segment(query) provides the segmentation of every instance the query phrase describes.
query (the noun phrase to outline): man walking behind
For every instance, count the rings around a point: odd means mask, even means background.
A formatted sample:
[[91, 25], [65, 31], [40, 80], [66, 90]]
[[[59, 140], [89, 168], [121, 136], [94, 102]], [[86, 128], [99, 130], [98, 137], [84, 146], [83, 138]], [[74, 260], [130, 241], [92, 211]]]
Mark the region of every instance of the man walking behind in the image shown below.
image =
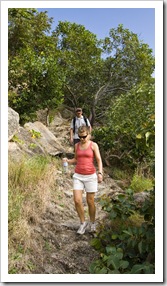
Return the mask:
[[91, 125], [88, 119], [83, 116], [82, 108], [78, 108], [80, 107], [76, 108], [75, 113], [76, 113], [74, 118], [72, 119], [70, 127], [70, 141], [71, 145], [75, 145], [76, 143], [80, 142], [80, 139], [78, 135], [78, 128], [81, 126], [87, 126], [89, 129], [89, 133], [91, 133]]

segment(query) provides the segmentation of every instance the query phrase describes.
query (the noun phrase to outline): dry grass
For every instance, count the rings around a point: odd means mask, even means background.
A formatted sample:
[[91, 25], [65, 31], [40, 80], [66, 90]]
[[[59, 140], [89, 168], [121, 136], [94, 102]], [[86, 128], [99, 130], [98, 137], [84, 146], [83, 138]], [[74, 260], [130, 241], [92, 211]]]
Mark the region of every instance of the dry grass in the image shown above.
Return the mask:
[[[8, 207], [8, 214], [9, 222], [8, 226], [9, 234], [9, 273], [19, 273], [17, 272], [27, 265], [28, 269], [34, 266], [28, 260], [28, 256], [24, 255], [29, 251], [31, 251], [35, 248], [36, 250], [40, 248], [40, 245], [34, 245], [34, 239], [32, 239], [34, 226], [38, 223], [41, 216], [45, 211], [51, 199], [55, 181], [55, 172], [59, 163], [54, 159], [39, 156], [28, 159], [24, 158], [21, 162], [17, 163], [9, 161], [9, 168], [8, 180], [9, 184]], [[27, 257], [27, 261], [25, 261], [26, 257]]]

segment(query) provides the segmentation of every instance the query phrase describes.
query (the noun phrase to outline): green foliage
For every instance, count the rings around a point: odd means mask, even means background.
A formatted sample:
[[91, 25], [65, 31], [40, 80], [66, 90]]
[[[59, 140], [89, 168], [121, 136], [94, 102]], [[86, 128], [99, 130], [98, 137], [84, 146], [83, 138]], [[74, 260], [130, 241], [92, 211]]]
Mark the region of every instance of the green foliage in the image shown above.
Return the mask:
[[108, 120], [105, 127], [95, 129], [94, 132], [95, 139], [99, 142], [100, 148], [111, 164], [116, 159], [119, 164], [135, 168], [144, 162], [146, 166], [151, 168], [153, 174], [154, 168], [154, 163], [155, 129], [155, 102], [154, 81], [153, 79], [147, 82], [134, 87], [129, 93], [123, 94], [115, 100], [115, 101], [108, 111]]
[[12, 137], [12, 141], [15, 142], [19, 143], [20, 144], [24, 144], [24, 141], [19, 139], [17, 135], [15, 135]]
[[31, 132], [31, 137], [34, 138], [41, 138], [41, 133], [37, 131], [36, 131], [33, 129], [29, 130], [30, 134]]
[[129, 93], [133, 88], [143, 82], [145, 83], [149, 81], [153, 73], [155, 65], [155, 60], [151, 50], [147, 44], [145, 44], [140, 40], [138, 35], [129, 30], [124, 28], [122, 24], [117, 26], [119, 27], [110, 29], [109, 36], [101, 41], [101, 47], [103, 51], [107, 56], [103, 63], [101, 70], [101, 75], [103, 78], [103, 83], [98, 86], [98, 93], [96, 93], [96, 115], [98, 119], [99, 117], [101, 123], [108, 122], [106, 119], [106, 111], [112, 106], [115, 99], [121, 95]]
[[30, 143], [28, 147], [31, 149], [35, 149], [37, 146], [38, 145], [34, 143]]
[[56, 50], [54, 41], [50, 36], [45, 34], [50, 31], [52, 20], [47, 17], [46, 13], [39, 13], [34, 9], [9, 9], [9, 23], [8, 27], [9, 47], [9, 70], [8, 74], [9, 82], [9, 106], [18, 112], [20, 116], [20, 122], [23, 123], [27, 120], [34, 118], [36, 110], [48, 107], [56, 107], [63, 102], [62, 88], [64, 79], [64, 74], [58, 65], [59, 57], [58, 51]]
[[141, 175], [134, 174], [134, 175], [131, 182], [130, 187], [130, 188], [134, 190], [134, 192], [141, 192], [145, 190], [149, 190], [153, 188], [153, 181], [151, 179], [147, 178], [143, 177], [145, 176], [139, 176]]
[[68, 21], [62, 22], [60, 21], [57, 27], [53, 32], [52, 37], [56, 38], [57, 44], [57, 49], [60, 50], [60, 66], [64, 71], [66, 75], [66, 79], [64, 87], [65, 104], [72, 106], [82, 106], [90, 111], [90, 102], [91, 106], [94, 94], [97, 84], [99, 84], [101, 80], [100, 75], [100, 70], [102, 62], [101, 57], [101, 51], [95, 34], [91, 33], [88, 29], [87, 31], [84, 26], [74, 23], [66, 22]]
[[[109, 32], [109, 36], [103, 40], [103, 49], [106, 54], [110, 56], [106, 62], [106, 66], [112, 73], [112, 77], [116, 84], [121, 81], [122, 88], [130, 89], [133, 87], [134, 83], [137, 84], [140, 82], [148, 80], [152, 74], [154, 70], [154, 58], [152, 54], [152, 51], [147, 44], [143, 43], [139, 38], [138, 35], [124, 28], [120, 23], [117, 28], [112, 28]], [[116, 58], [118, 60], [113, 60]]]
[[[155, 194], [154, 190], [149, 192], [149, 198], [145, 200], [142, 206], [134, 202], [133, 191], [127, 190], [126, 195], [120, 195], [113, 201], [104, 197], [101, 201], [102, 209], [108, 213], [108, 218], [112, 223], [112, 227], [106, 223], [98, 233], [96, 238], [92, 239], [91, 244], [100, 253], [100, 257], [90, 265], [89, 269], [90, 273], [100, 274], [98, 273], [113, 274], [154, 274], [155, 254], [155, 212], [154, 208], [155, 200]], [[138, 224], [134, 221], [132, 221], [133, 214], [137, 214], [143, 217], [142, 223]]]
[[[90, 271], [91, 273], [100, 274], [120, 274], [121, 272], [121, 270], [125, 270], [128, 266], [129, 265], [128, 261], [123, 260], [123, 254], [121, 249], [120, 248], [116, 249], [116, 247], [109, 247], [107, 246], [105, 250], [106, 250], [106, 254], [102, 253], [101, 254], [101, 261], [98, 260], [92, 263], [90, 267]], [[96, 239], [94, 239], [94, 244], [96, 241]]]
[[126, 170], [122, 170], [116, 167], [113, 167], [111, 170], [112, 178], [116, 180], [122, 180], [122, 181], [127, 179], [128, 173], [127, 175], [127, 170], [125, 171]]
[[8, 30], [9, 52], [9, 58], [17, 56], [22, 49], [31, 48], [33, 48], [36, 52], [43, 51], [45, 48], [44, 43], [44, 38], [46, 39], [45, 33], [50, 31], [51, 27], [52, 20], [51, 18], [49, 19], [46, 13], [38, 13], [36, 9], [18, 8], [9, 8], [8, 11]]

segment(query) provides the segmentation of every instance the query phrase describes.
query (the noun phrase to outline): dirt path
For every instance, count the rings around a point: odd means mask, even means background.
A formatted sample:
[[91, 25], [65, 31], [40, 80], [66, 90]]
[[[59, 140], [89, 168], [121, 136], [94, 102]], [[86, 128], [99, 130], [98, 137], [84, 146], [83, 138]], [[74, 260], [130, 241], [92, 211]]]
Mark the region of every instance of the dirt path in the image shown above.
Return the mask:
[[[93, 248], [90, 244], [91, 239], [96, 235], [88, 232], [87, 230], [82, 236], [76, 233], [79, 226], [79, 220], [74, 207], [72, 188], [72, 180], [70, 175], [57, 174], [56, 181], [56, 185], [60, 187], [54, 191], [58, 193], [57, 200], [51, 202], [46, 212], [41, 219], [40, 223], [34, 230], [35, 239], [38, 241], [41, 248], [35, 256], [33, 256], [33, 263], [35, 266], [31, 273], [40, 274], [89, 274], [89, 265], [94, 259], [98, 257], [98, 253]], [[99, 191], [95, 198], [96, 204], [96, 219], [97, 225], [100, 225], [106, 213], [102, 211], [99, 201], [100, 197], [104, 194], [115, 192], [115, 189], [119, 189], [111, 178], [107, 177], [103, 183], [99, 184]], [[83, 200], [87, 221], [88, 219], [88, 214], [86, 202], [86, 197], [84, 192], [83, 196]]]

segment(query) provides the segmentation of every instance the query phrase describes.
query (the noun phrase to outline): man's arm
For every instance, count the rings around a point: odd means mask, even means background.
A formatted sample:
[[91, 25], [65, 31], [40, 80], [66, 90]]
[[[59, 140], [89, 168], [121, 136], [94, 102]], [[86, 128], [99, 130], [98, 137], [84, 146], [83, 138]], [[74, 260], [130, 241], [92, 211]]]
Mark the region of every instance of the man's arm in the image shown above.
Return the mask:
[[70, 143], [73, 144], [73, 128], [70, 128]]

